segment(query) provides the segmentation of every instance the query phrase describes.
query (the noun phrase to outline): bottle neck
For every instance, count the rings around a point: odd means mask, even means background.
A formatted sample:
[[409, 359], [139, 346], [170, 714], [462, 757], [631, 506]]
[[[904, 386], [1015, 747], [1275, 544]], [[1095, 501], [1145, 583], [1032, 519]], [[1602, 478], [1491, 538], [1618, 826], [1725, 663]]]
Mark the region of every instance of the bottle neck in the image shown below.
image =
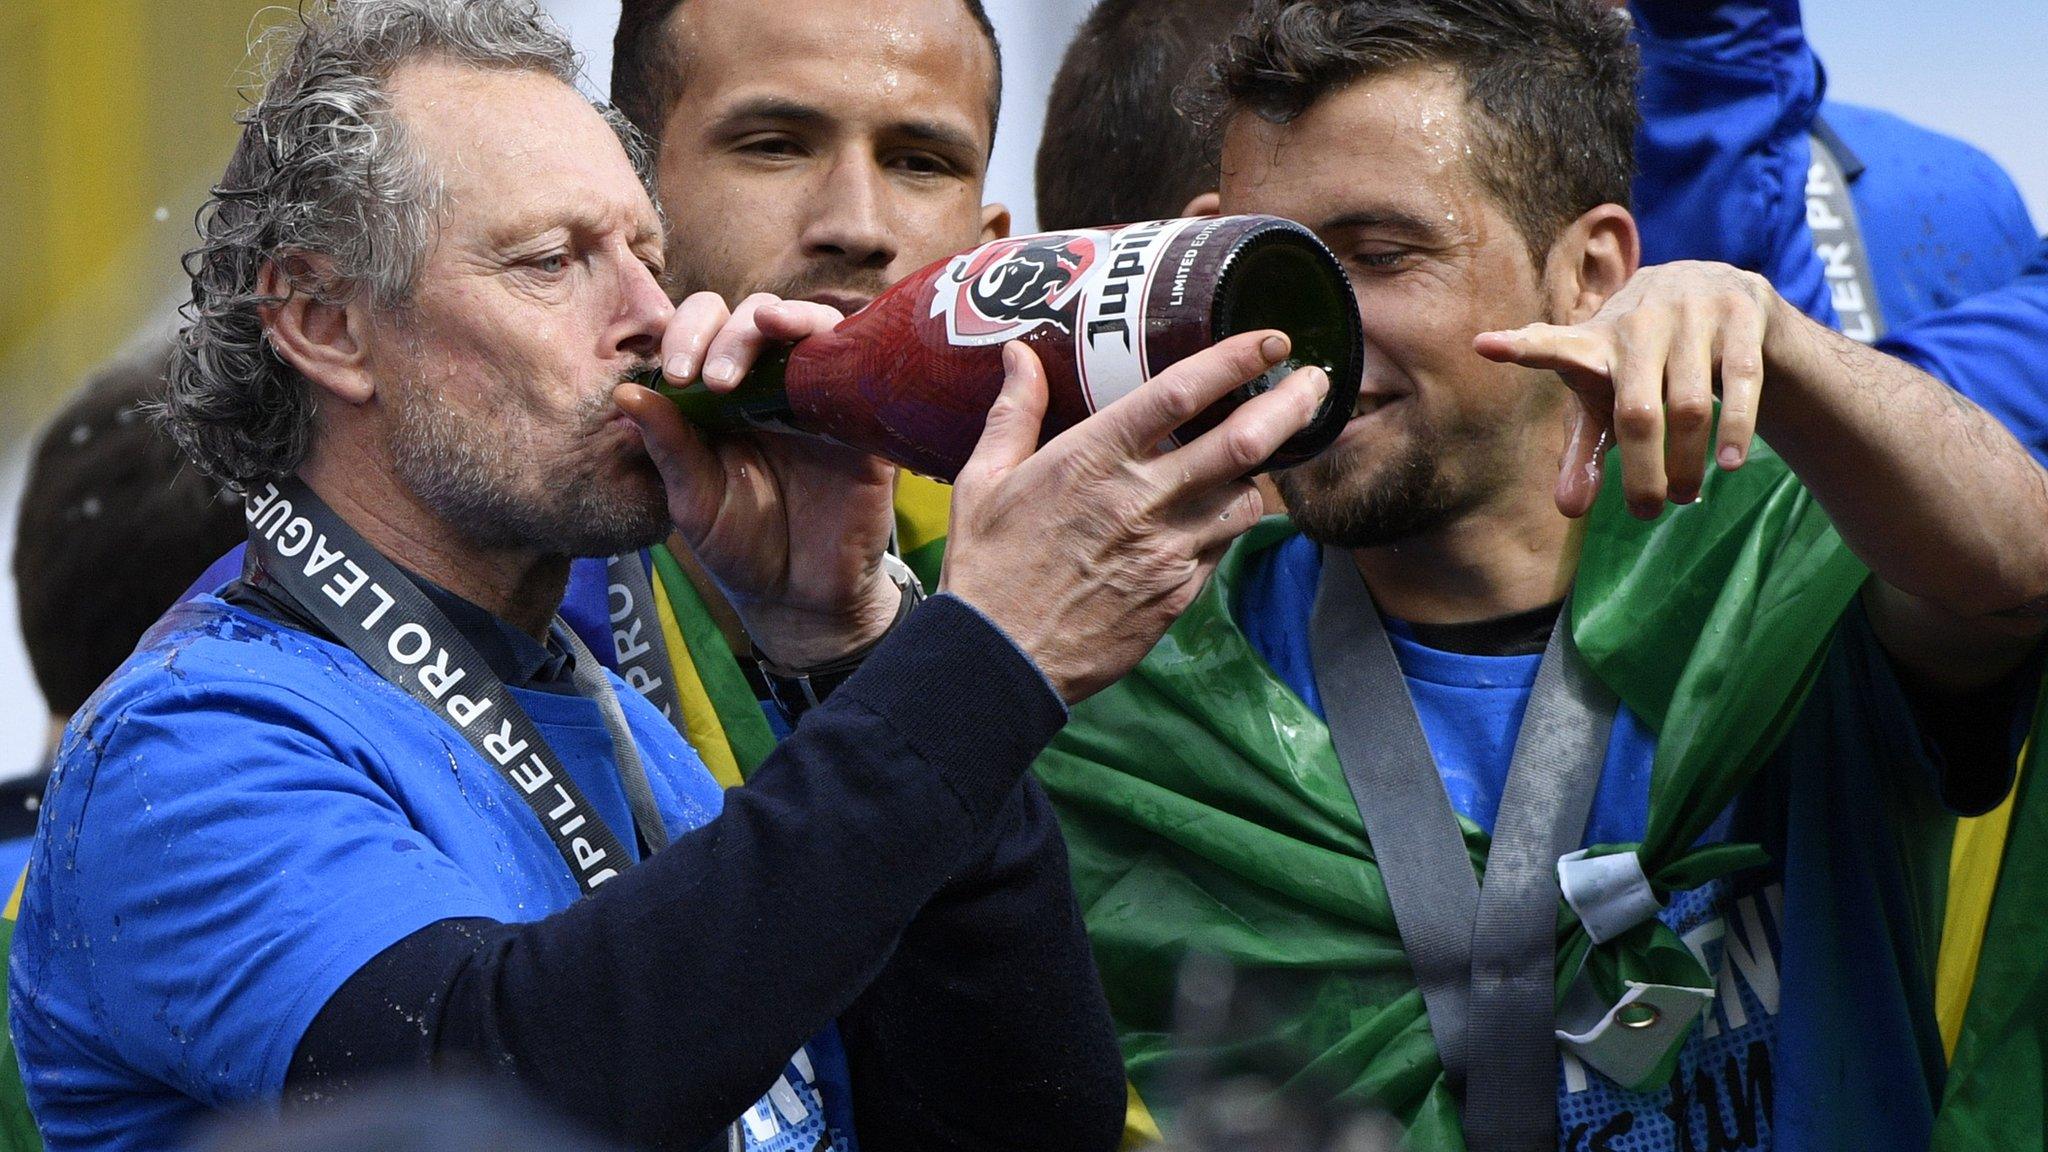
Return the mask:
[[785, 377], [792, 346], [776, 345], [763, 349], [753, 366], [734, 389], [716, 394], [698, 380], [680, 389], [667, 382], [657, 367], [634, 379], [670, 399], [693, 424], [708, 432], [732, 433], [767, 424], [787, 426], [791, 411], [785, 388]]

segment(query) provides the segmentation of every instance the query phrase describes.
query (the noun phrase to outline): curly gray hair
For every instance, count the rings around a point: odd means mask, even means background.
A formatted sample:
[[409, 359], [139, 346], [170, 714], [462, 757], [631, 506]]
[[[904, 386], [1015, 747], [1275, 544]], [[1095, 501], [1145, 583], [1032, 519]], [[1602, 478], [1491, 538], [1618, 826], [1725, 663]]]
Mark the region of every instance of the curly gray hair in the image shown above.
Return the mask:
[[[286, 299], [258, 290], [264, 266], [276, 262], [291, 293], [305, 292], [326, 303], [345, 303], [365, 292], [380, 307], [401, 307], [409, 300], [435, 227], [441, 188], [431, 165], [409, 145], [388, 100], [387, 83], [402, 63], [437, 57], [480, 68], [540, 72], [575, 86], [581, 63], [568, 40], [530, 0], [309, 0], [295, 20], [269, 32], [256, 49], [269, 63], [260, 93], [237, 118], [244, 128], [223, 177], [197, 218], [201, 244], [184, 257], [193, 290], [169, 373], [163, 420], [183, 451], [210, 475], [238, 489], [288, 474], [301, 463], [309, 445], [317, 401], [307, 383], [269, 344], [259, 312]], [[651, 197], [655, 191], [650, 149], [623, 116], [600, 104]]]

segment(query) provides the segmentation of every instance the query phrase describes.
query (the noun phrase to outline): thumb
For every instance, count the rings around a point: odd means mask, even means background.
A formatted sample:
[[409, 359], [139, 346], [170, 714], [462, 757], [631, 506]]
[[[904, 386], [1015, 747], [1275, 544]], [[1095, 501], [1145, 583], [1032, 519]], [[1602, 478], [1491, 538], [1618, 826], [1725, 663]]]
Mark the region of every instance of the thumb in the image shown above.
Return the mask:
[[640, 429], [643, 444], [662, 479], [673, 522], [686, 541], [694, 544], [709, 532], [723, 497], [724, 479], [722, 465], [697, 430], [685, 420], [673, 402], [640, 385], [625, 382], [614, 389], [613, 400]]
[[1048, 390], [1042, 365], [1032, 349], [1017, 340], [1004, 345], [1002, 355], [1005, 374], [1002, 390], [991, 408], [975, 450], [962, 471], [962, 475], [998, 475], [1015, 467], [1036, 452], [1048, 403]]

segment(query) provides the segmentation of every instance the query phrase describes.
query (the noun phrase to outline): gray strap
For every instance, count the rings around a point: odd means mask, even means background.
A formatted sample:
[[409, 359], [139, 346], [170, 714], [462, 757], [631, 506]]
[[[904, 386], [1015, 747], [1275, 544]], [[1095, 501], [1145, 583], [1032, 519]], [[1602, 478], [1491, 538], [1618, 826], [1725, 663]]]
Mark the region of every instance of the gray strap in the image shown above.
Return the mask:
[[607, 562], [607, 614], [612, 635], [613, 651], [620, 676], [682, 731], [683, 720], [676, 689], [672, 681], [673, 671], [655, 599], [656, 593], [644, 565], [643, 554], [637, 551], [611, 556]]
[[1483, 1040], [1468, 1076], [1464, 1118], [1468, 1144], [1474, 1149], [1555, 1149], [1558, 1061], [1555, 1038], [1556, 928], [1560, 896], [1555, 869], [1559, 857], [1576, 849], [1584, 833], [1618, 705], [1615, 696], [1591, 674], [1572, 641], [1568, 614], [1553, 628], [1518, 736], [1494, 831], [1474, 934], [1470, 1030]]
[[1555, 928], [1559, 898], [1555, 862], [1582, 839], [1618, 702], [1589, 672], [1572, 642], [1566, 617], [1553, 630], [1519, 731], [1481, 886], [1475, 879], [1469, 855], [1390, 643], [1350, 554], [1327, 547], [1311, 627], [1311, 657], [1332, 740], [1372, 845], [1448, 1078], [1465, 1087], [1465, 1132], [1473, 1152], [1554, 1148], [1556, 1139]]
[[1459, 825], [1443, 787], [1403, 676], [1368, 592], [1349, 553], [1326, 546], [1321, 579], [1311, 619], [1311, 658], [1332, 741], [1385, 883], [1403, 946], [1415, 974], [1442, 1063], [1454, 1086], [1464, 1079], [1473, 926], [1479, 905], [1479, 888]]
[[651, 854], [665, 848], [671, 842], [633, 736], [615, 692], [602, 667], [576, 632], [557, 616], [552, 628], [558, 641], [567, 647], [574, 661], [572, 680], [580, 694], [597, 702], [617, 760], [616, 766], [644, 852]]
[[1821, 259], [1832, 302], [1843, 334], [1865, 344], [1873, 343], [1884, 335], [1886, 327], [1865, 239], [1849, 186], [1862, 167], [1826, 122], [1816, 117], [1809, 137], [1811, 158], [1805, 193], [1807, 220], [1817, 256]]

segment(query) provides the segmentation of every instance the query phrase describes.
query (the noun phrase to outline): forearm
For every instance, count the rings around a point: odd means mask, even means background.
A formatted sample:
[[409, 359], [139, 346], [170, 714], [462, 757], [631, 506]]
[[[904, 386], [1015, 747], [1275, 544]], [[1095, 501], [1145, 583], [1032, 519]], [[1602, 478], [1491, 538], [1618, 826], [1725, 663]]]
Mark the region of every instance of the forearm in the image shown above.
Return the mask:
[[841, 1021], [852, 1067], [857, 1127], [865, 1145], [891, 1149], [1040, 1149], [1079, 1152], [1116, 1146], [1127, 1100], [1121, 1057], [1070, 884], [1064, 844], [1048, 801], [1035, 780], [1028, 779], [1010, 796], [986, 859], [938, 894], [911, 924], [886, 968]]
[[798, 1047], [853, 1003], [884, 965], [918, 910], [983, 851], [999, 811], [1033, 757], [1064, 720], [1064, 709], [1029, 662], [966, 606], [942, 597], [923, 608], [765, 763], [747, 787], [729, 792], [723, 814], [561, 912], [527, 925], [438, 925], [371, 962], [331, 1000], [302, 1041], [288, 1088], [297, 1098], [325, 1092], [381, 1068], [477, 1064], [516, 1076], [543, 1100], [607, 1131], [651, 1147], [692, 1147], [713, 1136], [762, 1094]]
[[2048, 476], [2007, 429], [1981, 408], [1916, 367], [1822, 329], [1780, 298], [1770, 319], [1764, 350], [1766, 388], [1758, 419], [1759, 432], [1783, 456], [1828, 512], [1851, 549], [1887, 584], [1960, 618], [2008, 613], [2048, 596]]

